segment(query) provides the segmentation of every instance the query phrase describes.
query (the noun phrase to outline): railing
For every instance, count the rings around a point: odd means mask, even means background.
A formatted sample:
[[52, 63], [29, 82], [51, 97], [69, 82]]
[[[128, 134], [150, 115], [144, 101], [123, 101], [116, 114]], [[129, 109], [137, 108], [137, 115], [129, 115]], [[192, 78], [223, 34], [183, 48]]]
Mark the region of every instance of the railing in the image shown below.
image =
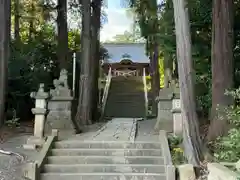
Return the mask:
[[167, 175], [166, 179], [169, 180], [175, 180], [175, 166], [173, 164], [171, 155], [169, 145], [167, 136], [167, 132], [163, 130], [160, 130], [159, 135], [159, 140], [161, 144], [161, 151], [163, 155], [164, 159], [164, 164], [166, 172], [166, 177]]
[[50, 153], [51, 150], [53, 146], [55, 141], [57, 140], [59, 135], [59, 131], [57, 129], [53, 129], [51, 135], [47, 137], [47, 139], [42, 148], [39, 155], [34, 162], [32, 162], [25, 164], [25, 165], [22, 170], [23, 170], [23, 176], [27, 179], [34, 180], [38, 180], [40, 175], [39, 173], [42, 171], [43, 167], [46, 163], [47, 161], [47, 157]]
[[112, 71], [110, 66], [106, 80], [106, 82], [103, 95], [101, 103], [102, 107], [101, 105], [101, 114], [102, 112], [101, 119], [103, 116], [104, 112], [108, 96], [108, 94], [110, 86], [112, 75]]
[[137, 71], [136, 70], [130, 71], [124, 71], [114, 70], [113, 73], [114, 76], [137, 76]]
[[143, 68], [143, 74], [142, 78], [143, 78], [144, 89], [145, 103], [145, 109], [146, 113], [145, 111], [146, 114], [146, 118], [148, 114], [148, 95], [147, 88], [146, 75], [145, 68]]

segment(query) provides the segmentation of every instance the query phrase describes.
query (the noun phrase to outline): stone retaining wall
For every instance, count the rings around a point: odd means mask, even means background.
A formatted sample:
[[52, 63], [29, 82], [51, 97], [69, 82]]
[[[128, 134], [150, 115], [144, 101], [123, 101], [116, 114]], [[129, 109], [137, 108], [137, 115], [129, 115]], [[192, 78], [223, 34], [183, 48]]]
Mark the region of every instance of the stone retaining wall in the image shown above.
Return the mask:
[[240, 174], [237, 173], [232, 171], [228, 168], [223, 165], [222, 165], [218, 163], [209, 163], [208, 166], [209, 175], [208, 176], [208, 180], [240, 180]]

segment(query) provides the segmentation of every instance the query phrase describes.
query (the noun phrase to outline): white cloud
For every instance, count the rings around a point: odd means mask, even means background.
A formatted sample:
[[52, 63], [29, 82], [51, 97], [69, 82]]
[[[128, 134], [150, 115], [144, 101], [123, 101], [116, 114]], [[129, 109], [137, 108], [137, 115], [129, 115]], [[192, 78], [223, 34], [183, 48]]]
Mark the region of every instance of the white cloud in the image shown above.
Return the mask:
[[107, 9], [105, 10], [107, 14], [108, 21], [105, 25], [104, 23], [102, 30], [101, 28], [101, 37], [100, 35], [101, 41], [104, 41], [112, 39], [116, 34], [121, 34], [125, 31], [130, 29], [132, 23], [132, 19], [127, 16], [126, 14], [126, 10], [121, 8], [120, 9], [116, 9], [110, 8], [112, 9]]

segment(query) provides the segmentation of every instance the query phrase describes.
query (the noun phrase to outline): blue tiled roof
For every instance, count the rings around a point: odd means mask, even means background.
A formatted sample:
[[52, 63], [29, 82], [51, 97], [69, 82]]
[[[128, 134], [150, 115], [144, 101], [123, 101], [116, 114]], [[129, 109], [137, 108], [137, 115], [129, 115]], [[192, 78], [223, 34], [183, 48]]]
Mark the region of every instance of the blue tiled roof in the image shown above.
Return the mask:
[[132, 60], [133, 62], [142, 63], [149, 63], [150, 61], [148, 57], [146, 55], [145, 47], [145, 43], [104, 43], [103, 45], [108, 51], [109, 57], [110, 58], [106, 60], [110, 63], [114, 63], [119, 62], [124, 58]]

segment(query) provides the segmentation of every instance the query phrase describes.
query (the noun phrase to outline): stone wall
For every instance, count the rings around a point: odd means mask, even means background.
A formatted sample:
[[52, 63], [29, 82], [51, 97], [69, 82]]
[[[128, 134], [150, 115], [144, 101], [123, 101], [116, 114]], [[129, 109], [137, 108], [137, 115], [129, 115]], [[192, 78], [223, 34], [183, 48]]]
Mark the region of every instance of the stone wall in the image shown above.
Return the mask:
[[155, 130], [157, 131], [161, 129], [161, 130], [165, 130], [168, 132], [172, 132], [173, 130], [173, 116], [171, 111], [172, 109], [173, 90], [172, 88], [171, 88], [165, 88], [160, 90], [159, 95], [157, 99], [158, 103], [158, 111], [157, 122], [155, 126]]
[[182, 109], [180, 98], [180, 91], [178, 87], [173, 85], [169, 87], [161, 89], [159, 93], [159, 95], [156, 100], [158, 101], [158, 111], [157, 122], [155, 126], [155, 131], [161, 130], [165, 130], [168, 132], [173, 132], [178, 135], [182, 135], [182, 120], [181, 107]]
[[232, 171], [228, 168], [218, 163], [209, 163], [208, 165], [208, 169], [209, 173], [208, 176], [208, 180], [238, 180], [240, 179], [240, 175], [235, 172]]

